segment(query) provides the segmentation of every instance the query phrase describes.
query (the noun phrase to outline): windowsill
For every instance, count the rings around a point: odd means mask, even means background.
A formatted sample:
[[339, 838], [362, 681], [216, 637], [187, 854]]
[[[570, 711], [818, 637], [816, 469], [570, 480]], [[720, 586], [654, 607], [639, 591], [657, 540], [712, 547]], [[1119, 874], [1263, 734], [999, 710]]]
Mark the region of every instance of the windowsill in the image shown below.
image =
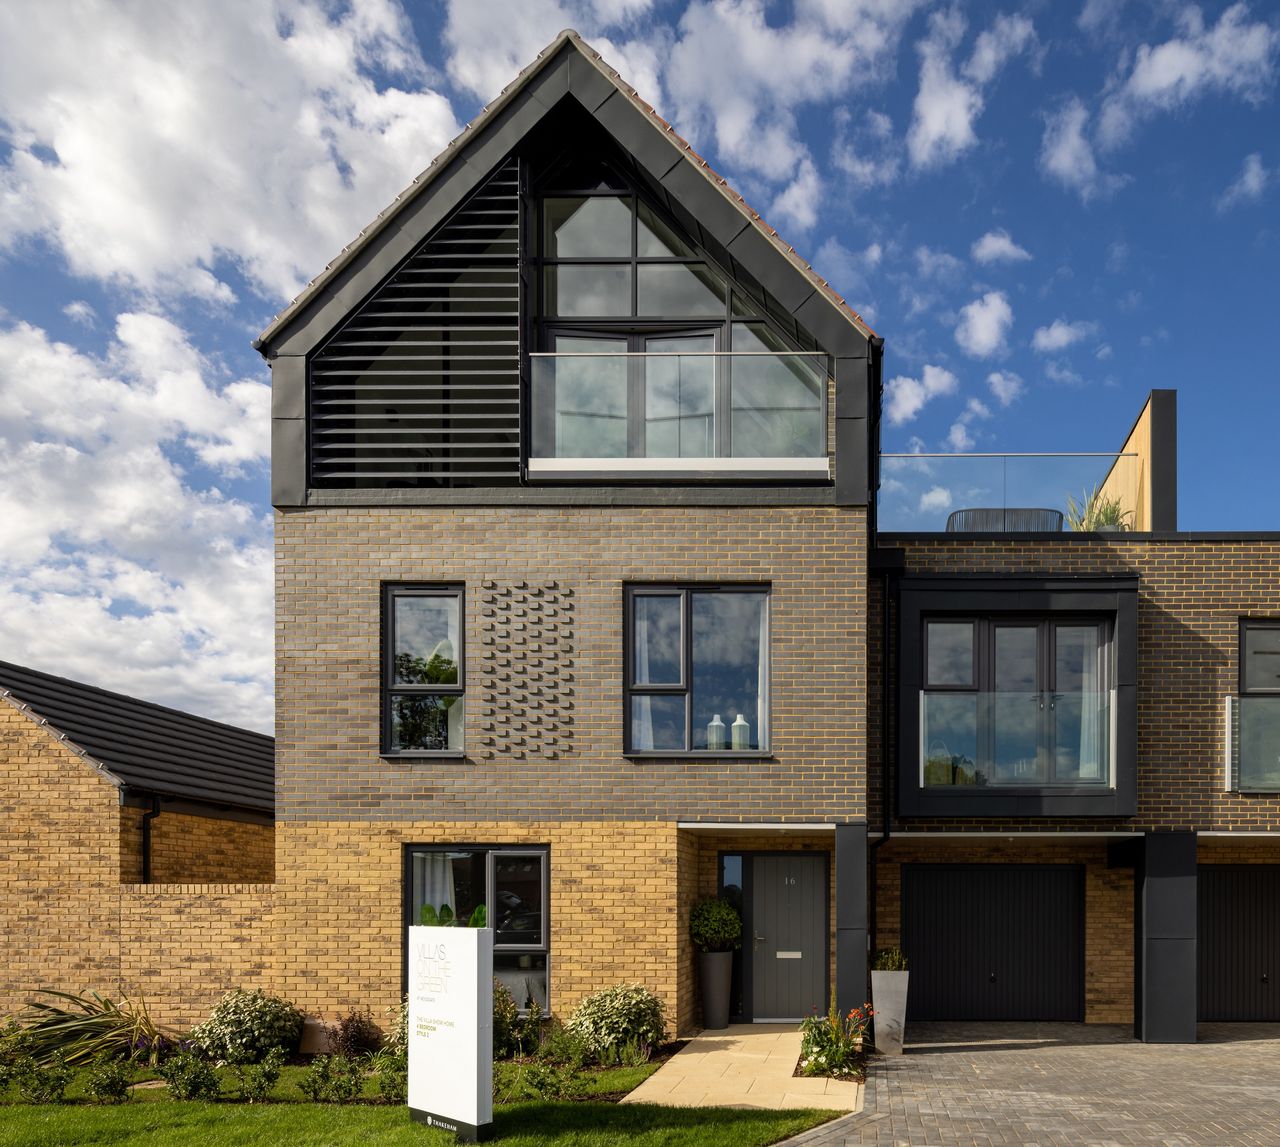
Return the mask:
[[418, 750], [407, 750], [403, 751], [382, 751], [378, 754], [382, 760], [465, 760], [467, 755], [465, 750], [444, 750], [440, 751]]
[[624, 758], [631, 760], [693, 760], [708, 761], [731, 760], [771, 760], [775, 757], [771, 750], [723, 751], [672, 750], [668, 751], [632, 751], [623, 752]]
[[808, 458], [777, 457], [745, 458], [616, 458], [530, 458], [527, 464], [529, 478], [536, 480], [595, 480], [642, 481], [658, 479], [704, 480], [747, 479], [761, 481], [823, 481], [831, 478], [831, 466], [828, 457]]

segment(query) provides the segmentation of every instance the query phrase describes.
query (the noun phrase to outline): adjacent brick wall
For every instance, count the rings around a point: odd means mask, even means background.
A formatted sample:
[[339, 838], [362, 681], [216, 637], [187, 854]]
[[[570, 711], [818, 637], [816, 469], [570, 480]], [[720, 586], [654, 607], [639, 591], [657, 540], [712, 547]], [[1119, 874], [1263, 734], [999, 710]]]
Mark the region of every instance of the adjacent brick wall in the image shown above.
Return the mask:
[[1133, 1018], [1133, 869], [1108, 868], [1106, 842], [1052, 843], [1028, 839], [1012, 842], [986, 839], [970, 841], [943, 840], [909, 841], [894, 839], [878, 851], [876, 873], [877, 921], [876, 948], [901, 946], [900, 923], [901, 865], [905, 863], [957, 863], [1085, 864], [1085, 1020], [1091, 1023], [1131, 1023]]
[[[157, 884], [185, 884], [209, 882], [269, 884], [275, 880], [274, 826], [163, 811], [151, 823], [151, 882]], [[122, 880], [132, 883], [140, 882], [142, 873], [142, 819], [145, 809], [124, 806], [120, 810]]]
[[[1222, 779], [1224, 697], [1236, 690], [1238, 679], [1238, 624], [1241, 617], [1280, 617], [1280, 540], [1079, 539], [1067, 535], [1061, 540], [951, 540], [941, 537], [909, 541], [904, 550], [908, 574], [961, 573], [1049, 576], [1116, 574], [1140, 578], [1138, 621], [1138, 816], [1131, 820], [1016, 821], [987, 819], [913, 820], [894, 827], [1014, 831], [1019, 828], [1080, 830], [1115, 829], [1280, 830], [1280, 796], [1224, 793]], [[867, 625], [872, 649], [868, 689], [871, 820], [878, 824], [880, 805], [880, 582], [872, 579]]]
[[0, 698], [0, 959], [0, 1015], [21, 1008], [37, 989], [94, 990], [106, 996], [143, 995], [154, 1020], [184, 1027], [204, 1018], [222, 991], [231, 986], [271, 986], [271, 888], [251, 885], [138, 886], [121, 883], [133, 877], [134, 852], [123, 860], [119, 790], [92, 763], [48, 727], [7, 698]]

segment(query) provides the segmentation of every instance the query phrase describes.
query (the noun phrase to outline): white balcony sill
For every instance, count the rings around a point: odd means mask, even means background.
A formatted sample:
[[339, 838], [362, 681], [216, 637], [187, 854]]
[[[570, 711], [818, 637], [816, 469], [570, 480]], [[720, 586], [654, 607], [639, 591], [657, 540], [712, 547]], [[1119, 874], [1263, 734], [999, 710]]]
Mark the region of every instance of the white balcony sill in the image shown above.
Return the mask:
[[821, 480], [830, 478], [831, 468], [829, 458], [758, 457], [670, 458], [548, 458], [528, 459], [528, 473], [532, 478], [559, 479], [605, 478], [634, 480], [668, 476], [686, 479], [714, 479], [737, 478], [779, 480]]

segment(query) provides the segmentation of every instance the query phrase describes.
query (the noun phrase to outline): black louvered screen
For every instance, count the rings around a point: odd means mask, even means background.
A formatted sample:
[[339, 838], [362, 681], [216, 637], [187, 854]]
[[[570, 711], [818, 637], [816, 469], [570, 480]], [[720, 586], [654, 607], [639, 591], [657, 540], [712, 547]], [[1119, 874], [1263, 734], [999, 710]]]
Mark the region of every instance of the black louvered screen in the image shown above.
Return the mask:
[[520, 310], [519, 165], [510, 158], [373, 294], [311, 359], [311, 483], [321, 487], [394, 487], [516, 483], [521, 461], [519, 348]]

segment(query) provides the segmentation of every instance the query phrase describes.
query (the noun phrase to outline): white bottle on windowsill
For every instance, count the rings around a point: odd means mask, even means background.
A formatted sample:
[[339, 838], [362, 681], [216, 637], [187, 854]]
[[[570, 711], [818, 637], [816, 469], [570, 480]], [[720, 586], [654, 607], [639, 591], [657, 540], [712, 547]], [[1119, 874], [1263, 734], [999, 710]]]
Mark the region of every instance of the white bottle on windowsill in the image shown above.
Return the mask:
[[750, 732], [748, 723], [742, 714], [738, 714], [731, 728], [731, 743], [733, 751], [743, 751], [749, 749], [750, 743]]
[[707, 727], [707, 746], [709, 750], [723, 750], [726, 746], [726, 728], [719, 714], [715, 714]]

